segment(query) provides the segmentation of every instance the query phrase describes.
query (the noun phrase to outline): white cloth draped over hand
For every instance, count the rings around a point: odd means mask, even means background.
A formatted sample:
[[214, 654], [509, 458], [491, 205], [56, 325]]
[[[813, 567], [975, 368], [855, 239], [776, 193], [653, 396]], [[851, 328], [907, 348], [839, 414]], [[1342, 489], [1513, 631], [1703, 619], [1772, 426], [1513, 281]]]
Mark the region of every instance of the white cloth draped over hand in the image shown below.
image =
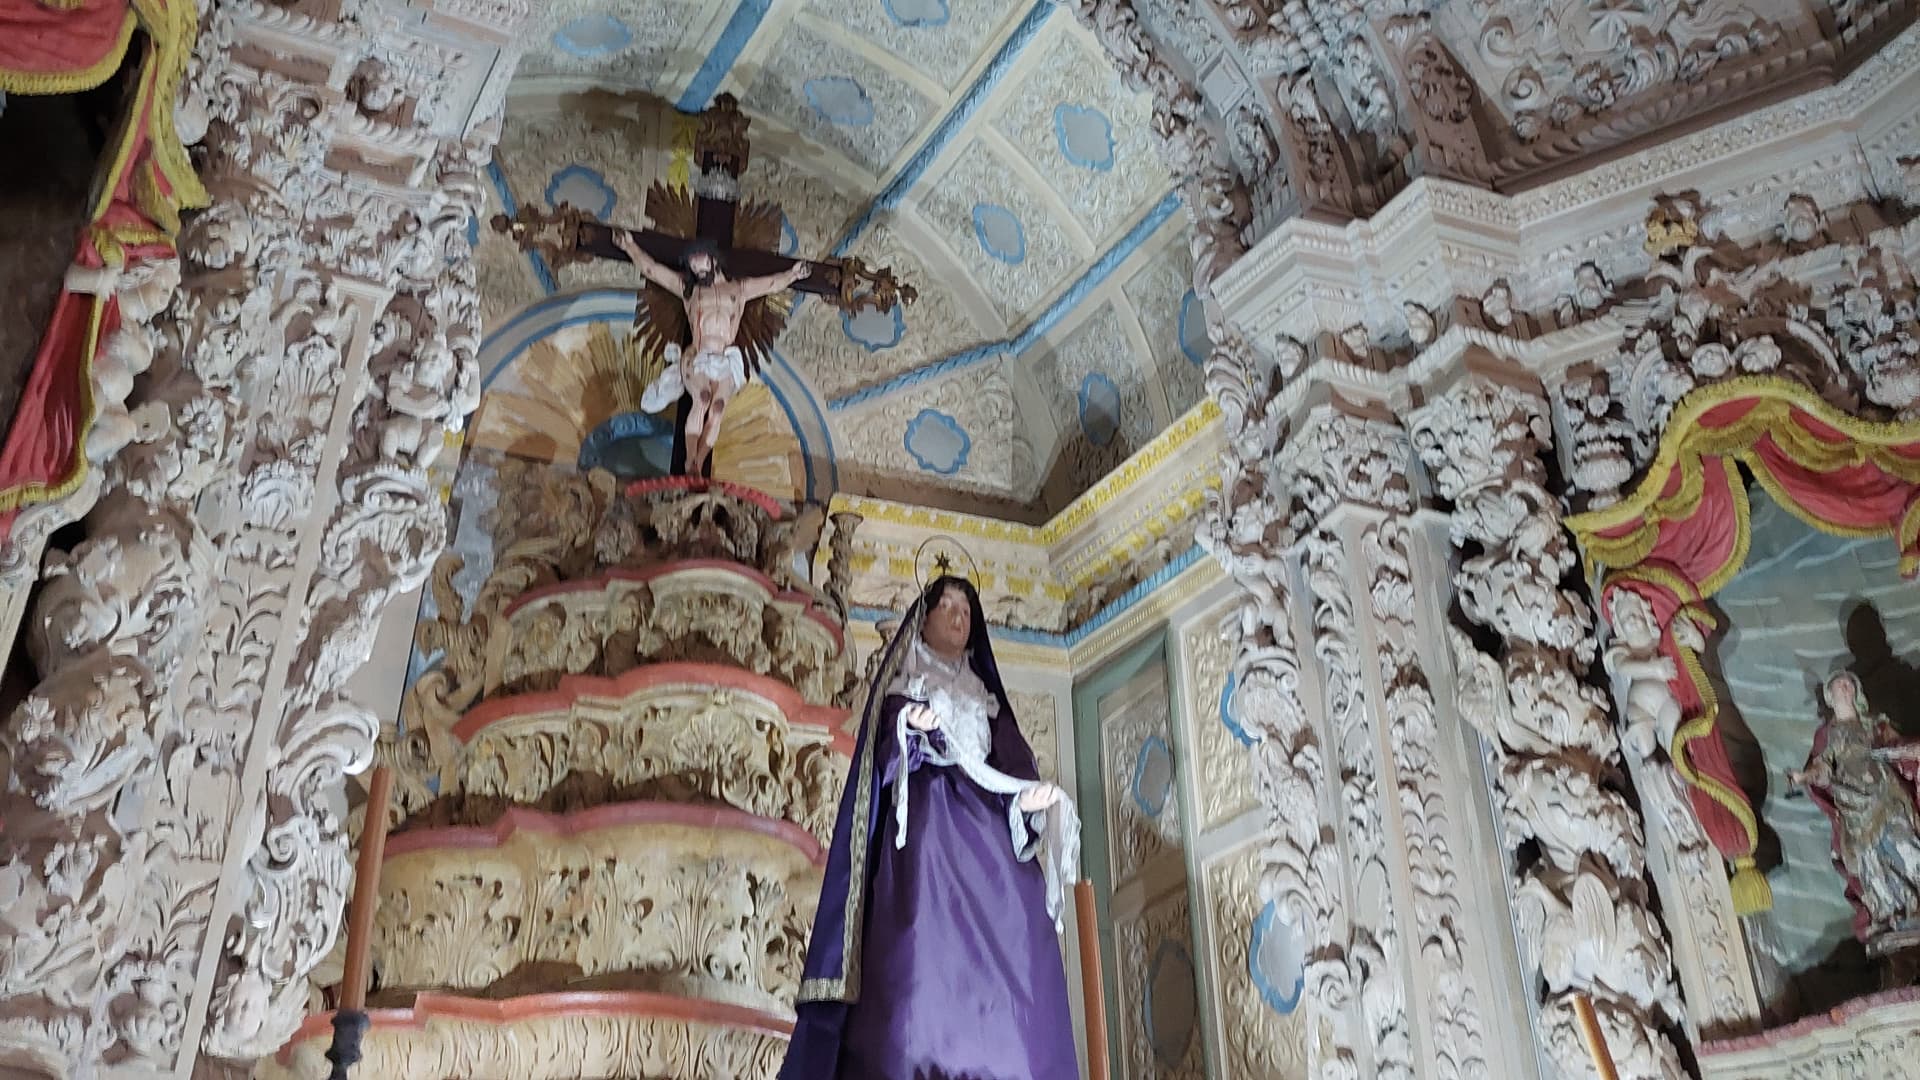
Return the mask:
[[1046, 906], [1057, 932], [1064, 932], [1065, 889], [1079, 878], [1081, 824], [1073, 804], [1063, 791], [1052, 805], [1041, 811], [1023, 811], [1020, 800], [1029, 790], [1051, 786], [1044, 781], [1015, 778], [996, 769], [986, 761], [992, 747], [992, 725], [1000, 705], [965, 659], [946, 660], [916, 639], [888, 692], [928, 706], [935, 716], [945, 744], [944, 752], [935, 746], [929, 732], [918, 731], [907, 722], [908, 708], [898, 711], [895, 736], [901, 765], [894, 785], [895, 847], [904, 847], [909, 809], [908, 764], [916, 748], [927, 765], [956, 768], [982, 789], [1008, 797], [1009, 838], [1015, 857], [1024, 862], [1039, 857], [1046, 882]]

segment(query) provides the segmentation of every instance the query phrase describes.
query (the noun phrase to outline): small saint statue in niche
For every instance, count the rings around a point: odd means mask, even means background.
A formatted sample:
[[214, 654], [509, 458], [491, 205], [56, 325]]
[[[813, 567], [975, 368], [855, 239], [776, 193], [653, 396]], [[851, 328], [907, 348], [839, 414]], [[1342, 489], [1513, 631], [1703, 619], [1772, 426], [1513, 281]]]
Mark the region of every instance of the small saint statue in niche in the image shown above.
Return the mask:
[[1914, 779], [1920, 772], [1920, 742], [1904, 741], [1883, 716], [1871, 714], [1858, 678], [1848, 670], [1830, 676], [1823, 689], [1830, 715], [1819, 725], [1805, 768], [1787, 772], [1788, 784], [1811, 797], [1832, 822], [1832, 843], [1836, 865], [1847, 879], [1849, 897], [1855, 908], [1854, 932], [1872, 954], [1883, 954], [1920, 943], [1920, 805], [1916, 805]]

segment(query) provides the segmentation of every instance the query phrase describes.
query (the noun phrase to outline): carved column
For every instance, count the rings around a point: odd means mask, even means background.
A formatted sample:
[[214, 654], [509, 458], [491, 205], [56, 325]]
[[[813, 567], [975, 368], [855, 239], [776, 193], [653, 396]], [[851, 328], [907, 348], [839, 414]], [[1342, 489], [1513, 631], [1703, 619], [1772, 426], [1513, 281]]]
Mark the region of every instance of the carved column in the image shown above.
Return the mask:
[[1453, 850], [1472, 846], [1449, 805], [1451, 792], [1465, 789], [1442, 776], [1435, 700], [1419, 654], [1415, 618], [1421, 599], [1414, 583], [1408, 518], [1413, 508], [1406, 435], [1389, 414], [1347, 407], [1337, 399], [1310, 412], [1282, 455], [1282, 469], [1290, 480], [1293, 511], [1288, 525], [1299, 534], [1313, 610], [1315, 644], [1326, 685], [1325, 709], [1339, 764], [1344, 853], [1350, 882], [1355, 975], [1370, 1024], [1377, 1076], [1465, 1078], [1489, 1074], [1482, 980], [1470, 968], [1470, 927]]
[[1235, 336], [1219, 341], [1208, 367], [1209, 388], [1220, 402], [1230, 431], [1242, 432], [1225, 454], [1228, 477], [1219, 492], [1211, 492], [1197, 540], [1221, 561], [1245, 592], [1240, 611], [1240, 642], [1231, 663], [1235, 688], [1231, 704], [1236, 720], [1252, 739], [1253, 780], [1268, 817], [1259, 887], [1262, 901], [1274, 903], [1307, 945], [1300, 1007], [1306, 1012], [1310, 1075], [1338, 1080], [1359, 1080], [1369, 1039], [1363, 1033], [1350, 956], [1349, 912], [1335, 824], [1340, 812], [1333, 801], [1323, 732], [1301, 700], [1302, 677], [1290, 606], [1294, 572], [1285, 551], [1288, 501], [1264, 483], [1264, 463], [1277, 450], [1278, 418], [1268, 416], [1269, 399], [1255, 391], [1258, 375], [1251, 349]]
[[7, 785], [0, 802], [0, 1071], [12, 1075], [190, 1074], [218, 1059], [244, 1063], [284, 1042], [307, 1002], [308, 974], [335, 942], [348, 881], [343, 776], [369, 761], [376, 721], [338, 691], [366, 656], [381, 607], [394, 593], [417, 585], [444, 541], [444, 515], [426, 472], [446, 430], [471, 407], [477, 325], [465, 233], [512, 52], [504, 47], [526, 7], [509, 3], [423, 28], [424, 10], [378, 4], [256, 7], [242, 2], [207, 11], [179, 116], [213, 203], [181, 231], [182, 287], [157, 322], [162, 345], [130, 401], [138, 435], [104, 470], [105, 490], [75, 551], [52, 558], [26, 634], [40, 681], [0, 731]]
[[1646, 859], [1639, 815], [1621, 790], [1620, 753], [1603, 696], [1585, 681], [1596, 648], [1592, 616], [1583, 598], [1560, 587], [1576, 560], [1547, 479], [1543, 455], [1552, 448], [1546, 400], [1536, 385], [1521, 388], [1472, 375], [1420, 409], [1413, 418], [1414, 441], [1442, 496], [1454, 503], [1452, 532], [1463, 556], [1454, 577], [1460, 612], [1498, 637], [1496, 652], [1483, 652], [1465, 631], [1453, 630], [1462, 710], [1482, 735], [1496, 766], [1496, 798], [1510, 851], [1526, 845], [1527, 861], [1512, 867], [1524, 962], [1542, 987], [1536, 1022], [1549, 1058], [1565, 1078], [1595, 1075], [1570, 1008], [1573, 993], [1591, 995], [1622, 1077], [1685, 1077], [1668, 1032], [1682, 1015], [1663, 929], [1649, 907]]

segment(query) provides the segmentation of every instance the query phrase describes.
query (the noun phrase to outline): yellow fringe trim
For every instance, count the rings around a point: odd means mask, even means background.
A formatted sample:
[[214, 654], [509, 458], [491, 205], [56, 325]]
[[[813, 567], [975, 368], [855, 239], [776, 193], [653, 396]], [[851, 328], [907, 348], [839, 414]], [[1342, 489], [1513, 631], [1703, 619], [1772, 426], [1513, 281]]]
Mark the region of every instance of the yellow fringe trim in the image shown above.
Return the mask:
[[[1630, 566], [1646, 558], [1654, 548], [1661, 522], [1683, 518], [1696, 511], [1704, 486], [1704, 458], [1733, 458], [1747, 465], [1773, 497], [1808, 525], [1841, 536], [1880, 536], [1892, 531], [1885, 527], [1863, 529], [1826, 523], [1789, 497], [1751, 448], [1767, 434], [1790, 460], [1815, 472], [1827, 472], [1866, 461], [1907, 482], [1920, 484], [1920, 461], [1891, 452], [1894, 447], [1920, 442], [1920, 422], [1876, 423], [1844, 414], [1801, 385], [1773, 376], [1747, 376], [1695, 390], [1676, 407], [1647, 473], [1629, 496], [1611, 506], [1568, 517], [1565, 521], [1591, 559], [1609, 567]], [[1757, 399], [1757, 404], [1742, 418], [1722, 428], [1705, 429], [1698, 426], [1705, 413], [1732, 402]], [[1833, 445], [1817, 438], [1790, 418], [1796, 409], [1848, 437], [1848, 441]], [[1703, 589], [1709, 596], [1734, 575], [1744, 557], [1715, 572], [1716, 583]], [[1672, 497], [1661, 496], [1676, 469], [1680, 472], [1681, 485]], [[1748, 515], [1741, 513], [1739, 550], [1747, 545]], [[1604, 537], [1599, 534], [1631, 524], [1636, 526], [1620, 536]], [[1728, 477], [1729, 488], [1743, 504], [1744, 491]]]
[[[1803, 386], [1774, 376], [1747, 376], [1695, 390], [1677, 404], [1646, 475], [1622, 502], [1565, 519], [1590, 560], [1616, 569], [1606, 576], [1608, 585], [1635, 578], [1671, 590], [1685, 602], [1674, 618], [1691, 618], [1706, 631], [1714, 624], [1698, 602], [1724, 588], [1744, 564], [1751, 545], [1751, 507], [1744, 486], [1732, 472], [1732, 461], [1744, 464], [1773, 499], [1809, 527], [1836, 536], [1855, 538], [1894, 535], [1901, 551], [1901, 573], [1910, 574], [1920, 567], [1920, 557], [1908, 553], [1920, 535], [1920, 498], [1911, 502], [1895, 525], [1852, 526], [1826, 521], [1792, 497], [1754, 448], [1762, 437], [1771, 436], [1782, 454], [1797, 465], [1821, 474], [1867, 462], [1908, 483], [1920, 483], [1920, 461], [1894, 453], [1892, 448], [1920, 442], [1920, 422], [1877, 423], [1846, 415]], [[1698, 655], [1675, 643], [1681, 663], [1703, 705], [1700, 714], [1681, 723], [1668, 750], [1681, 779], [1731, 813], [1747, 836], [1746, 849], [1732, 860], [1731, 894], [1738, 915], [1751, 915], [1772, 909], [1772, 889], [1752, 856], [1759, 839], [1757, 815], [1743, 791], [1695, 770], [1686, 751], [1687, 744], [1716, 730], [1719, 706]], [[1727, 558], [1696, 586], [1666, 567], [1641, 565], [1655, 549], [1661, 523], [1692, 516], [1703, 497], [1709, 466], [1729, 491], [1735, 520], [1735, 539]], [[1756, 403], [1743, 417], [1723, 427], [1705, 428], [1699, 425], [1709, 411], [1745, 399]], [[1846, 437], [1838, 444], [1821, 439], [1792, 418], [1798, 410]], [[1661, 496], [1678, 470], [1680, 483], [1671, 496]], [[1634, 527], [1617, 537], [1599, 535], [1629, 525]]]
[[147, 130], [155, 162], [171, 188], [174, 206], [199, 209], [211, 203], [175, 127], [174, 107], [192, 55], [199, 27], [197, 6], [189, 0], [131, 0], [155, 45], [154, 64], [156, 69]]
[[101, 58], [87, 68], [58, 72], [21, 71], [0, 67], [0, 91], [29, 96], [72, 94], [95, 88], [103, 83], [120, 68], [138, 21], [134, 12], [129, 11], [123, 21], [115, 42]]

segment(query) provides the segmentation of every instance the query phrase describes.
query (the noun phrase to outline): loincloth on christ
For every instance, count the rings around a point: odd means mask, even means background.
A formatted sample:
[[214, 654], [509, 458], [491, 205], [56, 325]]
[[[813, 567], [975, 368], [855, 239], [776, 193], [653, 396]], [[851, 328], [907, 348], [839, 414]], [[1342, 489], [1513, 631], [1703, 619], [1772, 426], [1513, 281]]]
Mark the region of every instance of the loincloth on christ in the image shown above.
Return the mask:
[[688, 357], [680, 345], [670, 344], [663, 349], [667, 367], [647, 386], [640, 403], [644, 411], [658, 413], [670, 407], [686, 392], [688, 371], [711, 383], [725, 387], [728, 395], [736, 392], [747, 382], [744, 355], [738, 346], [730, 346], [721, 351], [705, 350]]

